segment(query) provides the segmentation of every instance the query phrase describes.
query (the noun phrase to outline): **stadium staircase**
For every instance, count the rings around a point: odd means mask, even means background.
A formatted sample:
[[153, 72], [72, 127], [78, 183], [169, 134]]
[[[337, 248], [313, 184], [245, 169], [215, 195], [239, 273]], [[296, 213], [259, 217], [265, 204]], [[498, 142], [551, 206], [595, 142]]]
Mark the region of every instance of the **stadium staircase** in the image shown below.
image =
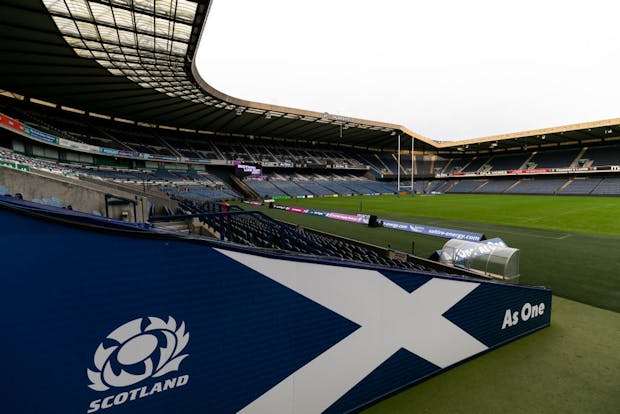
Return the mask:
[[580, 151], [576, 157], [572, 162], [569, 167], [570, 168], [575, 168], [579, 167], [579, 160], [583, 158], [584, 155], [588, 149], [588, 147], [583, 147]]
[[186, 221], [171, 221], [169, 222], [161, 222], [156, 224], [155, 227], [162, 229], [169, 230], [174, 232], [191, 233], [190, 227]]
[[556, 190], [554, 194], [558, 194], [560, 193], [571, 184], [574, 180], [574, 178], [570, 178]]
[[530, 155], [517, 169], [527, 169], [528, 167], [528, 163], [530, 163], [532, 159], [536, 156], [537, 152], [532, 152]]
[[231, 175], [230, 178], [233, 188], [238, 192], [243, 195], [244, 198], [253, 199], [257, 200], [262, 198], [257, 193], [240, 179], [233, 175]]

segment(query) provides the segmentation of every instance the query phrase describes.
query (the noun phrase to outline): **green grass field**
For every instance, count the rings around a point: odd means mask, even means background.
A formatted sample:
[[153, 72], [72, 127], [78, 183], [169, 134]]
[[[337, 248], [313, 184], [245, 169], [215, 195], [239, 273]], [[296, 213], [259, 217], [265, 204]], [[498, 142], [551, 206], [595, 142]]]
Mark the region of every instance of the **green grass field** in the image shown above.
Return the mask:
[[[322, 198], [282, 201], [278, 203], [329, 211], [370, 214], [407, 222], [480, 232], [489, 237], [501, 237], [509, 246], [521, 249], [521, 284], [540, 285], [553, 289], [554, 301], [551, 327], [496, 350], [404, 391], [369, 408], [367, 413], [407, 413], [412, 412], [445, 413], [511, 413], [533, 412], [616, 413], [620, 404], [620, 277], [620, 198], [483, 195], [446, 195], [442, 196], [401, 196]], [[375, 228], [318, 217], [260, 208], [275, 218], [378, 245], [409, 251], [414, 240], [416, 255], [426, 257], [443, 246], [446, 240], [382, 228]]]

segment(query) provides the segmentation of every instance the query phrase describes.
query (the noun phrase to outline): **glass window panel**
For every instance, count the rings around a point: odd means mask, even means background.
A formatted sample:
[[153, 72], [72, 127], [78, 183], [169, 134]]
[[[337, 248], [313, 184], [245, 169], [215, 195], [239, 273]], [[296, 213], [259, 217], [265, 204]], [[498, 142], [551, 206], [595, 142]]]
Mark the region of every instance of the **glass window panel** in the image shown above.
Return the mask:
[[137, 13], [134, 15], [135, 19], [135, 26], [137, 31], [148, 34], [154, 34], [154, 29], [153, 24], [154, 26], [153, 17], [146, 15]]
[[101, 51], [97, 51], [95, 50], [91, 52], [96, 59], [105, 59], [109, 60], [109, 57], [107, 53]]
[[172, 0], [156, 0], [155, 3], [155, 13], [160, 16], [173, 16], [174, 9], [173, 2]]
[[191, 35], [191, 26], [181, 23], [176, 22], [174, 26], [174, 30], [173, 35], [174, 39], [180, 41], [188, 41]]
[[119, 69], [123, 69], [127, 68], [127, 63], [123, 61], [113, 61], [115, 62], [111, 62], [112, 66]]
[[114, 68], [114, 65], [110, 62], [106, 60], [96, 60], [97, 63], [106, 68]]
[[109, 0], [110, 3], [116, 5], [120, 5], [126, 7], [130, 7], [132, 2], [132, 0]]
[[120, 43], [124, 46], [128, 46], [134, 48], [136, 48], [136, 44], [135, 33], [129, 31], [123, 30], [119, 30], [118, 33], [120, 41]]
[[114, 75], [118, 76], [122, 76], [123, 74], [121, 70], [117, 69], [108, 69], [108, 71]]
[[91, 59], [93, 58], [92, 54], [89, 50], [83, 49], [74, 49], [74, 50], [78, 56]]
[[97, 27], [98, 30], [102, 40], [109, 43], [118, 43], [118, 37], [117, 30], [111, 27], [105, 26], [101, 26], [101, 25]]
[[90, 40], [85, 40], [84, 43], [86, 46], [87, 47], [92, 50], [98, 50], [103, 51], [104, 49], [103, 45], [99, 42]]
[[125, 61], [125, 55], [117, 53], [109, 53], [108, 55], [110, 59], [117, 61]]
[[91, 1], [90, 5], [93, 16], [96, 22], [105, 24], [114, 25], [114, 21], [112, 13], [110, 6], [98, 3], [92, 2]]
[[61, 33], [65, 35], [70, 35], [75, 37], [79, 37], [80, 33], [74, 21], [63, 17], [53, 16], [53, 19]]
[[69, 10], [71, 14], [74, 18], [80, 18], [92, 21], [92, 17], [91, 15], [90, 8], [86, 0], [68, 0], [67, 5], [69, 6]]
[[152, 36], [144, 35], [138, 35], [138, 48], [141, 49], [153, 50], [154, 48], [154, 39]]
[[94, 24], [80, 21], [77, 21], [76, 23], [82, 37], [92, 39], [99, 40], [99, 37], [98, 32], [95, 25]]
[[163, 19], [159, 17], [155, 19], [155, 31], [158, 36], [163, 37], [171, 37], [171, 33], [173, 25], [172, 21], [167, 19]]
[[71, 46], [74, 48], [86, 48], [86, 47], [83, 41], [80, 39], [69, 37], [65, 37], [65, 41]]
[[136, 9], [145, 11], [152, 14], [154, 10], [154, 3], [156, 3], [152, 0], [134, 0], [133, 2], [134, 6]]
[[134, 25], [132, 13], [128, 10], [117, 7], [113, 8], [114, 18], [116, 22], [117, 27], [122, 28], [133, 30]]
[[137, 49], [129, 47], [123, 46], [121, 46], [121, 52], [126, 55], [138, 55], [138, 53]]
[[172, 47], [173, 54], [179, 56], [184, 56], [186, 55], [188, 46], [187, 43], [177, 42], [173, 42]]
[[195, 16], [197, 4], [186, 0], [178, 0], [176, 8], [176, 14], [177, 18], [181, 18], [189, 22], [193, 22]]
[[97, 42], [93, 40], [84, 40], [84, 45], [91, 50], [104, 50], [103, 45], [99, 42]]
[[66, 16], [70, 14], [63, 0], [43, 0], [43, 2], [47, 8], [50, 12], [55, 13], [61, 14]]
[[116, 44], [105, 43], [103, 46], [108, 53], [121, 54], [122, 54], [122, 52], [121, 47]]
[[167, 54], [170, 48], [171, 42], [165, 39], [160, 38], [156, 38], [154, 44], [156, 51]]

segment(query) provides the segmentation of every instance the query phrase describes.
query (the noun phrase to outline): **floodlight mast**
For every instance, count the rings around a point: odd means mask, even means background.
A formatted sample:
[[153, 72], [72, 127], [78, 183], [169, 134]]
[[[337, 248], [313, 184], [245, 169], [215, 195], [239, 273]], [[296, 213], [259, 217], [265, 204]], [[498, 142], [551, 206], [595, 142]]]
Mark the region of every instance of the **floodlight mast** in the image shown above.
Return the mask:
[[397, 158], [398, 163], [397, 168], [397, 188], [398, 196], [400, 196], [401, 183], [400, 178], [401, 158], [401, 153], [400, 155], [401, 147], [401, 136], [402, 135], [398, 134], [397, 154], [398, 160]]
[[[398, 195], [400, 195], [401, 185], [401, 176], [400, 172], [401, 166], [401, 136], [402, 135], [398, 134], [398, 138], [397, 153], [398, 153], [397, 160], [397, 189]], [[410, 188], [409, 186], [411, 196], [414, 196], [415, 193], [414, 188], [414, 136], [411, 139], [411, 175]], [[408, 187], [402, 186], [403, 189]]]
[[411, 188], [410, 193], [413, 197], [415, 193], [414, 188], [414, 141], [415, 139], [412, 135], [411, 140]]

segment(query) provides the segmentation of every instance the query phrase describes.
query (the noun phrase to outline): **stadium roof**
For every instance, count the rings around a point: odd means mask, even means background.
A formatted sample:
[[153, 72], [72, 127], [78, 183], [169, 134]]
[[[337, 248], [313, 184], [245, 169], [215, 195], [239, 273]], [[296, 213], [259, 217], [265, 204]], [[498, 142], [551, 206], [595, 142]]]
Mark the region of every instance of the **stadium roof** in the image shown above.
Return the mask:
[[439, 143], [422, 136], [402, 126], [247, 101], [228, 96], [214, 89], [203, 80], [194, 65], [193, 58], [206, 21], [211, 1], [173, 0], [3, 0], [0, 4], [0, 88], [15, 93], [69, 107], [125, 120], [192, 130], [327, 143], [368, 148], [395, 148], [397, 134], [416, 138], [416, 150], [455, 152], [499, 151], [544, 145], [553, 146], [585, 142], [600, 142], [620, 135], [620, 119], [455, 142]]

